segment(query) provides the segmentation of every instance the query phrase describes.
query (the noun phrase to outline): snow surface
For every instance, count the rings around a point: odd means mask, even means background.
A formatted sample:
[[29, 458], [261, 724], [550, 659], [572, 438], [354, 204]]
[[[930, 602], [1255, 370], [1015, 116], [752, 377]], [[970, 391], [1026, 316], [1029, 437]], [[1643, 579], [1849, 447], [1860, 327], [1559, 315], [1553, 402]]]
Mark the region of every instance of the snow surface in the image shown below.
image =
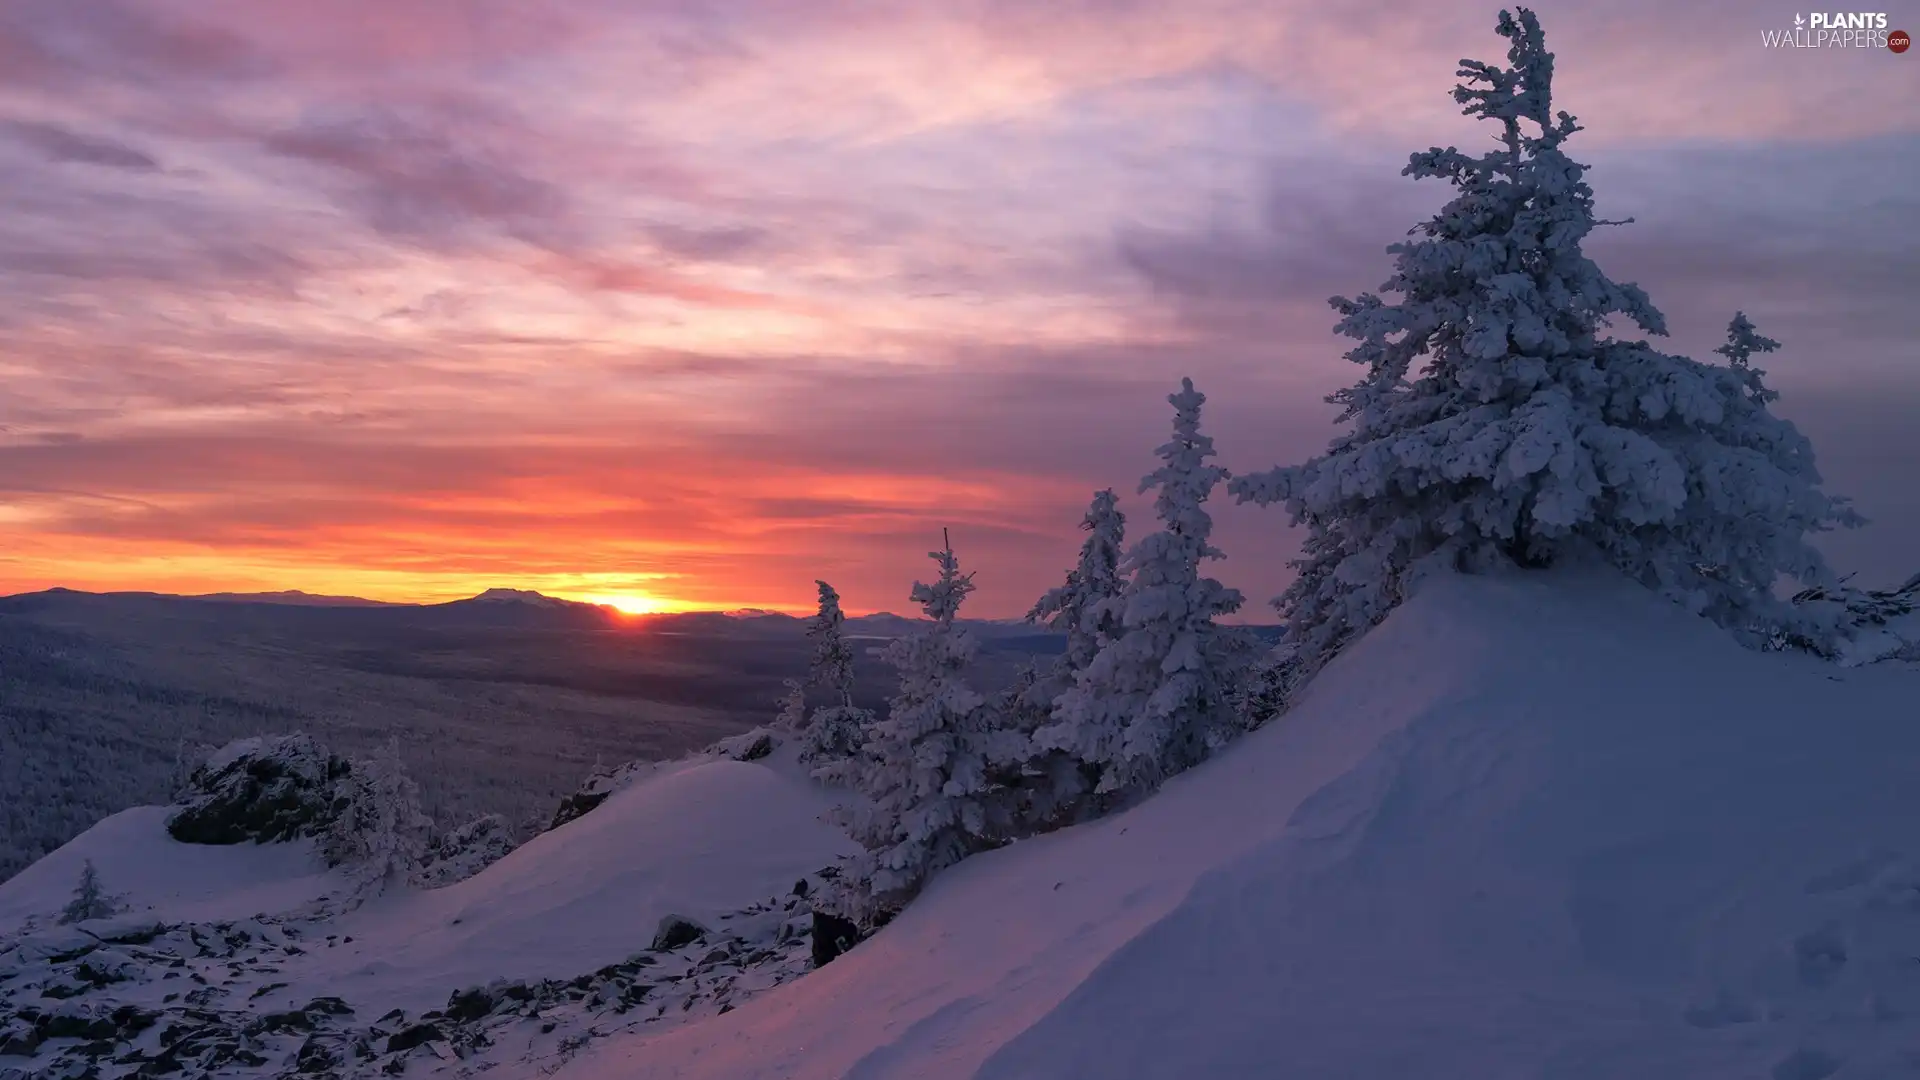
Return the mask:
[[1128, 813], [977, 857], [946, 872], [893, 924], [831, 965], [723, 1014], [651, 1036], [623, 1035], [595, 1044], [558, 1074], [575, 1078], [1136, 1078], [1277, 1075], [1350, 1078], [1743, 1077], [1807, 1080], [1913, 1074], [1920, 1020], [1920, 674], [1900, 668], [1842, 669], [1801, 656], [1747, 652], [1715, 628], [1608, 573], [1561, 572], [1433, 581], [1320, 675], [1289, 714]]
[[291, 910], [327, 894], [343, 882], [323, 869], [311, 841], [258, 845], [205, 846], [179, 843], [166, 833], [165, 823], [172, 807], [135, 807], [107, 817], [76, 838], [0, 884], [0, 938], [19, 930], [31, 919], [49, 923], [69, 901], [88, 859], [95, 864], [104, 890], [124, 914], [170, 921], [207, 922], [247, 918], [260, 913]]
[[[647, 950], [663, 916], [675, 913], [713, 926], [721, 915], [787, 892], [798, 880], [858, 849], [845, 834], [822, 820], [833, 801], [827, 790], [805, 779], [797, 766], [696, 759], [649, 768], [586, 815], [534, 838], [473, 877], [436, 890], [401, 890], [326, 920], [325, 931], [341, 941], [286, 960], [274, 976], [278, 986], [257, 996], [258, 1008], [293, 1006], [321, 994], [342, 997], [368, 1018], [395, 1007], [415, 1011], [441, 1007], [451, 991], [491, 981], [574, 977]], [[45, 927], [70, 899], [86, 859], [94, 861], [108, 893], [151, 920], [204, 922], [288, 914], [346, 886], [344, 875], [323, 871], [310, 842], [223, 846], [182, 845], [168, 837], [163, 826], [170, 807], [140, 807], [112, 816], [0, 886], [0, 938], [33, 918]]]
[[329, 929], [355, 940], [348, 946], [312, 953], [287, 969], [290, 999], [322, 985], [369, 1016], [394, 1007], [417, 1010], [441, 1005], [451, 990], [496, 979], [569, 978], [647, 949], [663, 916], [675, 913], [712, 926], [720, 914], [785, 891], [798, 879], [856, 850], [851, 840], [821, 819], [832, 801], [817, 785], [759, 764], [722, 759], [661, 771], [610, 796], [596, 810], [528, 842], [470, 879], [439, 889], [388, 896], [335, 920]]

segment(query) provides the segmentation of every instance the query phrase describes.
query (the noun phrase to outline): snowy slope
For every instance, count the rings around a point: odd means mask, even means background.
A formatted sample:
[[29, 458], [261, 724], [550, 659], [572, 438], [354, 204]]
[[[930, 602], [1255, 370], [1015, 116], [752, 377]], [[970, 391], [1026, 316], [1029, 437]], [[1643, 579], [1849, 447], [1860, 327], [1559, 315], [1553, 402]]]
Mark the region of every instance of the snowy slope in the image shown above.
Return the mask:
[[1755, 654], [1616, 577], [1557, 574], [1435, 581], [1322, 675], [1289, 715], [1127, 814], [973, 859], [944, 876], [895, 923], [836, 963], [726, 1014], [666, 1032], [603, 1041], [559, 1074], [589, 1080], [619, 1077], [846, 1078], [1453, 1077], [1771, 1077], [1782, 1080], [1908, 1075], [1920, 1033], [1920, 673], [1895, 669], [1844, 670], [1796, 656]]
[[[795, 886], [853, 849], [851, 840], [821, 819], [833, 798], [780, 752], [750, 764], [713, 755], [626, 771], [623, 783], [592, 811], [529, 842], [465, 881], [434, 890], [399, 890], [348, 910], [311, 902], [346, 886], [345, 876], [321, 871], [309, 843], [207, 847], [174, 843], [164, 831], [168, 808], [140, 808], [108, 819], [0, 888], [0, 1075], [123, 1077], [161, 1073], [200, 1076], [383, 1075], [549, 1067], [610, 1032], [682, 1023], [725, 1009], [807, 970], [809, 914]], [[89, 858], [129, 916], [65, 926], [53, 922]], [[699, 923], [697, 932], [673, 942], [655, 942], [668, 914]]]
[[531, 840], [474, 877], [444, 888], [384, 898], [332, 922], [332, 931], [355, 939], [352, 945], [309, 955], [310, 962], [289, 969], [295, 983], [288, 996], [322, 985], [371, 1016], [394, 1006], [415, 1010], [441, 1005], [451, 990], [496, 979], [572, 977], [646, 949], [663, 917], [673, 913], [713, 926], [720, 915], [782, 891], [853, 849], [849, 838], [820, 819], [831, 804], [822, 788], [772, 768], [723, 759], [664, 769], [612, 795], [593, 812]]
[[339, 887], [339, 879], [323, 871], [310, 841], [265, 845], [209, 846], [178, 843], [165, 832], [169, 807], [135, 807], [110, 816], [0, 885], [0, 937], [19, 930], [30, 918], [48, 922], [68, 903], [87, 860], [94, 862], [105, 889], [125, 912], [170, 921], [219, 921], [294, 909]]

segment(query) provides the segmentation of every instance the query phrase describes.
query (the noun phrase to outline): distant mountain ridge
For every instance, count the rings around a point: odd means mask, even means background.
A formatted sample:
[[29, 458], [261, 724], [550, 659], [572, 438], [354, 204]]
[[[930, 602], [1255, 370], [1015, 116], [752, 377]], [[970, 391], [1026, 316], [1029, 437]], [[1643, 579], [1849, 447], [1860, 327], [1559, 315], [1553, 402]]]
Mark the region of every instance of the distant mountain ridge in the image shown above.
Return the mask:
[[[359, 597], [315, 594], [294, 590], [254, 593], [173, 594], [145, 591], [92, 592], [56, 587], [38, 592], [0, 596], [0, 610], [64, 598], [99, 600], [129, 599], [308, 608], [379, 609], [387, 612], [455, 615], [466, 613], [491, 623], [560, 620], [575, 624], [579, 618], [639, 624], [666, 632], [725, 629], [778, 633], [806, 617], [764, 609], [702, 610], [635, 615], [621, 614], [612, 606], [550, 596], [535, 590], [493, 586], [471, 597], [430, 603], [379, 601]], [[896, 638], [927, 620], [887, 612], [848, 617], [847, 632], [855, 638], [872, 640]], [[1055, 635], [1053, 631], [1019, 618], [958, 620], [986, 639]], [[1255, 629], [1270, 638], [1273, 627], [1259, 625]]]
[[[351, 596], [307, 593], [301, 590], [283, 590], [271, 592], [247, 593], [226, 592], [182, 596], [178, 598], [221, 603], [264, 603], [294, 606], [350, 607], [381, 607], [400, 606], [390, 602]], [[173, 594], [145, 593], [145, 595], [165, 597]]]

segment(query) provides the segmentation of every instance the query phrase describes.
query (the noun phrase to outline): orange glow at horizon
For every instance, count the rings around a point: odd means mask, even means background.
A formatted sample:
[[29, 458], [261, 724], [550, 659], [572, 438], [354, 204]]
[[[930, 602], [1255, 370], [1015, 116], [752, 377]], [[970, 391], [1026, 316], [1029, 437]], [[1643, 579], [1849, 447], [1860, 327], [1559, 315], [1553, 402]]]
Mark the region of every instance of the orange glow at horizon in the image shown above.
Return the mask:
[[693, 610], [672, 600], [641, 594], [595, 594], [577, 597], [564, 597], [611, 608], [626, 616], [640, 616]]

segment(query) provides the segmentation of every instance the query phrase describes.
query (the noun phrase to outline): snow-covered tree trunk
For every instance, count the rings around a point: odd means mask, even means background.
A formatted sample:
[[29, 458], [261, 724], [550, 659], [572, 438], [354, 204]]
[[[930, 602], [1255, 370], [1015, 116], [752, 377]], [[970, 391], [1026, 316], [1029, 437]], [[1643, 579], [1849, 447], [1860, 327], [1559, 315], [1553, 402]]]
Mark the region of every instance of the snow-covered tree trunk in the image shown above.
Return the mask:
[[1118, 623], [1117, 636], [1101, 648], [1056, 705], [1052, 721], [1034, 735], [1039, 748], [1060, 751], [1098, 772], [1097, 794], [1124, 797], [1151, 791], [1166, 777], [1198, 763], [1237, 730], [1233, 697], [1239, 677], [1254, 653], [1244, 632], [1216, 624], [1216, 617], [1238, 610], [1242, 594], [1201, 573], [1204, 562], [1222, 555], [1210, 542], [1212, 522], [1203, 505], [1227, 470], [1209, 462], [1215, 455], [1211, 438], [1200, 432], [1200, 409], [1205, 400], [1188, 378], [1168, 400], [1176, 409], [1173, 440], [1157, 449], [1163, 465], [1141, 481], [1141, 492], [1158, 489], [1155, 506], [1162, 528], [1136, 543], [1120, 568], [1126, 582], [1120, 596], [1099, 603], [1099, 617], [1112, 616]]
[[996, 731], [986, 700], [967, 683], [967, 671], [977, 648], [971, 633], [953, 622], [962, 602], [974, 587], [950, 549], [929, 553], [941, 569], [934, 584], [915, 584], [912, 594], [932, 623], [890, 643], [881, 655], [899, 672], [900, 686], [885, 717], [873, 723], [853, 784], [870, 802], [842, 813], [841, 820], [867, 850], [847, 867], [833, 907], [866, 925], [904, 906], [936, 872], [1004, 839], [1001, 797], [990, 780], [991, 761], [1012, 756], [1005, 732]]
[[1396, 270], [1382, 291], [1399, 297], [1334, 298], [1338, 332], [1359, 342], [1346, 356], [1366, 369], [1358, 382], [1332, 396], [1347, 427], [1323, 455], [1300, 465], [1237, 478], [1230, 488], [1242, 501], [1283, 505], [1309, 533], [1295, 582], [1278, 601], [1299, 659], [1308, 673], [1395, 607], [1418, 566], [1545, 565], [1574, 550], [1597, 550], [1630, 577], [1758, 642], [1768, 635], [1755, 629], [1792, 618], [1772, 590], [1782, 575], [1813, 583], [1829, 576], [1807, 534], [1860, 520], [1839, 500], [1822, 493], [1810, 446], [1793, 426], [1766, 411], [1772, 398], [1746, 357], [1773, 346], [1737, 318], [1723, 368], [1606, 335], [1608, 319], [1624, 320], [1648, 334], [1665, 334], [1664, 319], [1638, 287], [1610, 280], [1582, 251], [1583, 238], [1599, 224], [1582, 167], [1562, 147], [1579, 128], [1571, 116], [1551, 109], [1552, 58], [1533, 12], [1500, 15], [1497, 31], [1509, 40], [1509, 68], [1463, 60], [1455, 96], [1467, 113], [1499, 124], [1499, 146], [1481, 156], [1438, 147], [1412, 156], [1404, 174], [1450, 182], [1456, 196], [1407, 241], [1390, 246]]

